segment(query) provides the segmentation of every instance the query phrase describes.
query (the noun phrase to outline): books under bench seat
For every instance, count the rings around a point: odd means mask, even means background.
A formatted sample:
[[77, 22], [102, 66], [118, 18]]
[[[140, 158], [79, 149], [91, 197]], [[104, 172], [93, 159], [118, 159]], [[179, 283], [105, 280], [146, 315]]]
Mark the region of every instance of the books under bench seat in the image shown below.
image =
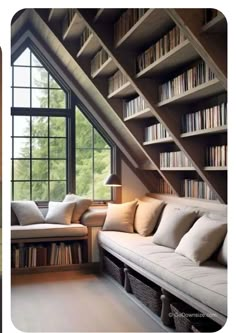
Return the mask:
[[11, 254], [12, 256], [12, 263], [11, 261], [12, 268], [27, 268], [43, 266], [60, 265], [66, 265], [79, 264], [83, 263], [82, 250], [80, 242], [67, 243], [63, 242], [54, 243], [34, 244], [23, 244], [13, 245]]

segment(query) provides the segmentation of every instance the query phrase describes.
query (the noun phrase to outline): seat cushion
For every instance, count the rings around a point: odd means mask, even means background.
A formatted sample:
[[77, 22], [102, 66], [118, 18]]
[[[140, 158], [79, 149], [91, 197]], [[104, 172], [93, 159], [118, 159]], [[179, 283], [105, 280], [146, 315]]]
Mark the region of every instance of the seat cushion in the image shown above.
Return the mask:
[[103, 246], [114, 251], [126, 259], [135, 264], [181, 291], [215, 310], [223, 315], [227, 315], [227, 269], [223, 266], [214, 261], [207, 261], [200, 267], [188, 259], [176, 253], [172, 249], [165, 247], [156, 245], [152, 243], [152, 237], [143, 237], [137, 234], [128, 234], [117, 232], [105, 231], [99, 231], [99, 243]]
[[11, 239], [31, 238], [50, 237], [65, 237], [70, 236], [74, 237], [78, 236], [79, 237], [86, 236], [88, 233], [87, 227], [83, 225], [79, 224], [62, 225], [58, 224], [59, 225], [45, 223], [41, 224], [37, 224], [24, 226], [15, 226], [17, 225], [11, 226]]

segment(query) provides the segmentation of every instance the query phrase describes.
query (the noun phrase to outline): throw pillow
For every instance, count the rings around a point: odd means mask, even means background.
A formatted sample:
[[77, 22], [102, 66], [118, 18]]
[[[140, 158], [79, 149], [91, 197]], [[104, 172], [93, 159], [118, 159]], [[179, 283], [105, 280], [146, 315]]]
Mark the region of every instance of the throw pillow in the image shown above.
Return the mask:
[[49, 223], [62, 224], [70, 224], [75, 204], [75, 202], [49, 202], [49, 206], [47, 214], [45, 220], [45, 222]]
[[134, 224], [134, 228], [136, 232], [143, 236], [149, 236], [153, 231], [156, 225], [159, 216], [161, 212], [164, 205], [164, 202], [160, 200], [155, 199], [155, 200], [149, 202], [147, 201], [138, 201], [138, 205], [136, 210]]
[[178, 245], [180, 241], [183, 236], [190, 228], [196, 219], [198, 212], [193, 209], [195, 208], [185, 207], [177, 207], [171, 204], [167, 204], [163, 211], [158, 228], [153, 238], [153, 242], [158, 245], [169, 247], [175, 249]]
[[227, 234], [223, 242], [222, 246], [221, 246], [217, 256], [217, 261], [221, 264], [227, 266]]
[[227, 225], [224, 221], [214, 220], [210, 218], [206, 215], [201, 216], [189, 231], [189, 232], [184, 235], [175, 251], [175, 252], [180, 254], [188, 258], [199, 265], [210, 257], [219, 246], [223, 240], [226, 234], [227, 229]]
[[63, 202], [75, 202], [75, 205], [73, 213], [71, 222], [74, 223], [78, 223], [81, 217], [84, 213], [90, 206], [92, 204], [92, 200], [80, 197], [74, 194], [67, 194], [64, 199]]
[[129, 202], [120, 204], [116, 204], [108, 203], [108, 206], [106, 218], [103, 226], [103, 230], [118, 231], [133, 233], [134, 231], [134, 218], [137, 205], [137, 200]]
[[20, 225], [28, 225], [33, 224], [44, 223], [44, 217], [43, 215], [34, 201], [14, 201], [10, 204], [18, 220]]

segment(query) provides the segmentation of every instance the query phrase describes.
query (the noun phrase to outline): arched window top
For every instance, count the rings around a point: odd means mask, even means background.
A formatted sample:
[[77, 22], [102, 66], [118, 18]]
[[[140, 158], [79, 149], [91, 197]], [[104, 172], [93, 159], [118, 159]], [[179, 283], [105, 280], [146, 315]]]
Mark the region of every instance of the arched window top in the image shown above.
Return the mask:
[[12, 107], [37, 108], [64, 109], [68, 107], [68, 98], [67, 93], [59, 84], [53, 76], [45, 67], [31, 49], [28, 46], [13, 63], [12, 68]]

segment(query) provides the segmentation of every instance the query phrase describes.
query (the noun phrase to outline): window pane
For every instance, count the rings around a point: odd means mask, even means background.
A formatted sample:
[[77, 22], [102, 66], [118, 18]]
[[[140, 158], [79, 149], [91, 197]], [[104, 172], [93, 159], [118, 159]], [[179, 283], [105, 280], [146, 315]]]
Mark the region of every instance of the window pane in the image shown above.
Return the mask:
[[32, 182], [32, 200], [39, 201], [47, 201], [48, 199], [48, 182]]
[[16, 86], [25, 87], [30, 87], [30, 68], [28, 67], [14, 67], [13, 77], [14, 79], [13, 85], [16, 87]]
[[92, 132], [93, 128], [91, 124], [87, 119], [82, 113], [82, 112], [77, 109], [78, 110], [76, 113], [76, 148], [80, 148], [86, 147], [88, 148], [92, 147]]
[[49, 75], [49, 87], [52, 88], [56, 88], [60, 89], [61, 88], [55, 80], [53, 79], [51, 75]]
[[106, 141], [103, 138], [98, 132], [95, 128], [94, 130], [94, 147], [97, 148], [110, 148]]
[[66, 161], [62, 160], [50, 160], [50, 180], [66, 180]]
[[30, 160], [15, 160], [13, 161], [14, 165], [14, 180], [29, 180], [30, 176]]
[[91, 150], [81, 149], [77, 149], [76, 152], [76, 193], [79, 195], [84, 196], [89, 198], [93, 198], [93, 162], [92, 157], [93, 151]]
[[32, 89], [32, 107], [35, 107], [48, 108], [48, 90], [46, 89], [40, 89], [34, 88], [36, 89]]
[[30, 156], [30, 139], [20, 138], [14, 138], [14, 158], [29, 158]]
[[28, 88], [14, 88], [13, 91], [13, 106], [18, 107], [30, 107], [30, 89]]
[[56, 89], [58, 90], [52, 89], [50, 90], [49, 91], [49, 102], [50, 100], [49, 107], [52, 108], [66, 108], [66, 95], [64, 91], [62, 90]]
[[50, 123], [49, 136], [54, 137], [66, 137], [66, 119], [63, 117], [50, 117]]
[[32, 158], [47, 158], [48, 156], [48, 139], [40, 138], [33, 138], [32, 141]]
[[16, 136], [30, 136], [30, 117], [28, 116], [14, 116], [14, 131], [13, 135]]
[[46, 160], [32, 160], [32, 179], [35, 180], [47, 180], [48, 178], [48, 161]]
[[19, 57], [15, 60], [14, 65], [19, 65], [30, 66], [30, 51], [28, 47]]
[[110, 151], [108, 150], [95, 150], [94, 153], [94, 195], [95, 199], [100, 200], [110, 199], [111, 197], [111, 188], [106, 186], [104, 186], [104, 182], [107, 177], [111, 172], [110, 167]]
[[35, 67], [37, 68], [32, 68], [32, 87], [39, 87], [48, 88], [48, 72], [43, 68], [39, 68]]
[[14, 182], [14, 200], [30, 200], [30, 183], [28, 182]]
[[48, 117], [38, 117], [34, 116], [33, 118], [32, 116], [32, 136], [37, 136], [44, 137], [48, 136]]
[[43, 67], [43, 66], [39, 60], [37, 59], [33, 53], [34, 52], [31, 52], [32, 58], [32, 66], [36, 66]]
[[66, 158], [66, 139], [60, 139], [52, 138], [54, 139], [50, 139], [50, 158]]
[[66, 192], [66, 182], [64, 181], [53, 181], [51, 182], [50, 183], [50, 200], [53, 201], [62, 201], [64, 199]]

